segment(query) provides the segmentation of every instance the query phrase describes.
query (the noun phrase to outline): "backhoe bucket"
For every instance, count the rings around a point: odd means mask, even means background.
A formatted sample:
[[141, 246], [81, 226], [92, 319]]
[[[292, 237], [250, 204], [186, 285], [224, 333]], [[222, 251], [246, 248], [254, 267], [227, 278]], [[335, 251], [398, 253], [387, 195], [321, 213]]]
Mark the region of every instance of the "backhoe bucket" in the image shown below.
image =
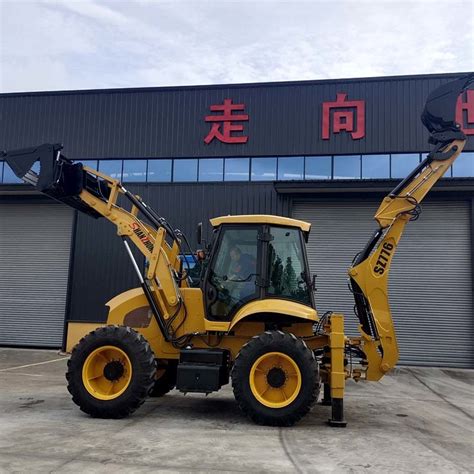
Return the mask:
[[[39, 146], [5, 152], [1, 156], [7, 163], [18, 178], [22, 179], [25, 183], [33, 185], [37, 190], [80, 211], [95, 217], [101, 217], [98, 213], [82, 201], [79, 196], [85, 186], [97, 191], [100, 186], [101, 197], [108, 197], [110, 191], [108, 187], [84, 171], [81, 163], [74, 163], [61, 154], [62, 144], [44, 144]], [[39, 174], [33, 167], [39, 160]]]
[[455, 121], [456, 109], [456, 103], [459, 96], [471, 83], [474, 83], [474, 73], [465, 76], [457, 80], [448, 83], [434, 90], [428, 97], [423, 111], [421, 117], [422, 122], [431, 134], [447, 132], [451, 131], [456, 132], [461, 132], [460, 127]]

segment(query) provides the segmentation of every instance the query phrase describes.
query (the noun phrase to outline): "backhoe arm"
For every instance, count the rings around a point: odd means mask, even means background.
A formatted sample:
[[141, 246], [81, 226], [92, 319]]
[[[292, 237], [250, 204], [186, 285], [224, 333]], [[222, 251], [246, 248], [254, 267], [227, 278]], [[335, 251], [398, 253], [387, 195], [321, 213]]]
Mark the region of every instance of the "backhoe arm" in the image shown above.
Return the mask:
[[394, 367], [398, 360], [399, 354], [398, 346], [388, 298], [388, 280], [391, 263], [406, 224], [411, 220], [415, 220], [421, 211], [420, 204], [424, 197], [449, 168], [463, 150], [466, 138], [458, 125], [454, 121], [454, 110], [457, 97], [474, 79], [474, 74], [462, 79], [449, 83], [434, 91], [429, 97], [422, 116], [422, 121], [431, 133], [430, 142], [435, 145], [434, 149], [382, 202], [375, 215], [375, 219], [379, 225], [364, 249], [355, 258], [353, 264], [349, 270], [350, 284], [355, 300], [355, 311], [360, 322], [359, 329], [361, 336], [360, 340], [353, 339], [352, 344], [359, 345], [364, 355], [365, 375], [366, 380], [377, 380]]
[[367, 358], [366, 379], [371, 380], [378, 380], [397, 363], [399, 355], [397, 341], [388, 298], [388, 280], [391, 263], [406, 224], [418, 216], [420, 202], [436, 182], [446, 171], [463, 149], [465, 141], [457, 140], [446, 148], [445, 152], [455, 149], [455, 153], [446, 161], [432, 161], [411, 183], [401, 190], [399, 195], [389, 195], [382, 202], [375, 216], [380, 226], [360, 256], [355, 261], [349, 272], [352, 290], [354, 294], [357, 314], [361, 323], [359, 327], [362, 338], [362, 349]]

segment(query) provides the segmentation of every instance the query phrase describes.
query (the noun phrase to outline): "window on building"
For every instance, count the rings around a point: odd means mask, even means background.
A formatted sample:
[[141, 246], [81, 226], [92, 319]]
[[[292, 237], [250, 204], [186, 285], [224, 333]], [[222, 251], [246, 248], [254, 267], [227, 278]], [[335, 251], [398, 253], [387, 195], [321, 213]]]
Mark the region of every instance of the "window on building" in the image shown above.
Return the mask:
[[360, 179], [361, 175], [360, 155], [342, 155], [338, 156], [334, 156], [334, 179]]
[[252, 158], [251, 163], [251, 181], [272, 181], [276, 179], [277, 158]]
[[147, 160], [124, 160], [123, 167], [123, 182], [145, 182], [147, 174]]
[[303, 179], [304, 167], [304, 157], [278, 157], [278, 180], [299, 180]]
[[420, 160], [420, 155], [416, 153], [410, 154], [391, 154], [391, 178], [404, 178], [419, 164]]
[[40, 173], [40, 162], [39, 160], [35, 162], [34, 162], [31, 168], [32, 171], [39, 175]]
[[[0, 160], [0, 183], [13, 184], [19, 183], [24, 184], [24, 181], [16, 176], [6, 162]], [[35, 161], [37, 162], [33, 163], [32, 170], [38, 174], [40, 169], [40, 161]], [[5, 177], [4, 174], [4, 167], [5, 169]]]
[[147, 179], [148, 182], [171, 182], [172, 174], [172, 160], [168, 159], [157, 159], [155, 160], [148, 160], [148, 164]]
[[224, 160], [221, 158], [210, 158], [208, 159], [199, 159], [199, 181], [207, 182], [216, 181], [223, 181], [223, 166]]
[[453, 173], [453, 177], [474, 177], [474, 152], [465, 152], [460, 155], [452, 165]]
[[122, 160], [99, 160], [99, 171], [115, 179], [122, 180]]
[[12, 184], [23, 183], [23, 180], [22, 180], [16, 176], [10, 167], [7, 163], [8, 162], [4, 162], [3, 177], [3, 183], [8, 184]]
[[331, 156], [306, 156], [305, 159], [305, 179], [331, 179], [332, 175], [331, 165]]
[[173, 163], [174, 170], [173, 171], [173, 182], [193, 182], [197, 181], [198, 159], [176, 159]]
[[386, 155], [362, 155], [362, 179], [369, 179], [390, 178], [390, 158], [388, 154]]
[[80, 160], [76, 161], [79, 162], [86, 166], [95, 170], [98, 170], [98, 160]]
[[225, 175], [224, 177], [225, 181], [249, 181], [249, 174], [250, 158], [226, 158], [225, 161]]

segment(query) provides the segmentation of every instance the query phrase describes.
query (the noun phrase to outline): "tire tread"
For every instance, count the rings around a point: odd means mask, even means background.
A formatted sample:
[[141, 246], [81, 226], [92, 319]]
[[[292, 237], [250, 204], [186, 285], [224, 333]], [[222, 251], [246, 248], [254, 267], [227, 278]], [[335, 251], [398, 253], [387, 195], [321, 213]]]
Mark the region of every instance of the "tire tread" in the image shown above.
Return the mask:
[[[259, 335], [255, 336], [243, 345], [236, 358], [232, 371], [232, 384], [234, 395], [241, 410], [245, 414], [257, 424], [275, 426], [291, 426], [297, 422], [310, 411], [318, 399], [320, 387], [319, 374], [319, 368], [313, 353], [307, 346], [305, 342], [293, 334], [280, 331], [267, 331]], [[249, 368], [260, 354], [273, 350], [296, 352], [302, 357], [307, 373], [303, 373], [301, 368], [303, 378], [307, 377], [313, 383], [301, 402], [292, 410], [287, 410], [283, 417], [277, 414], [278, 409], [274, 409], [275, 415], [271, 415], [252, 395], [244, 380], [249, 374]]]
[[[72, 400], [84, 412], [96, 418], [107, 418], [116, 419], [123, 418], [131, 414], [143, 404], [154, 383], [156, 369], [154, 355], [149, 344], [143, 336], [131, 328], [126, 326], [110, 325], [94, 330], [82, 338], [73, 350], [67, 364], [66, 378], [68, 382], [67, 388], [72, 396]], [[105, 345], [114, 344], [126, 351], [136, 363], [129, 386], [125, 392], [119, 397], [110, 401], [98, 400], [88, 393], [82, 383], [82, 370], [83, 364], [89, 353], [96, 348]]]

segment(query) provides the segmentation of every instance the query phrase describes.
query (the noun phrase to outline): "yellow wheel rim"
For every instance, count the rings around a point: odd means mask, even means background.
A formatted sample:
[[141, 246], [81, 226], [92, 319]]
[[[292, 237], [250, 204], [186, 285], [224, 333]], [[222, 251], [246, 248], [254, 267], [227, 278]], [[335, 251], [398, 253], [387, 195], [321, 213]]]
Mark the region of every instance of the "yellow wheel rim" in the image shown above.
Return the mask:
[[89, 393], [94, 397], [101, 400], [111, 400], [117, 398], [126, 390], [130, 383], [132, 376], [132, 366], [129, 358], [123, 350], [114, 346], [102, 346], [90, 353], [84, 363], [82, 373], [82, 378], [84, 386]]
[[296, 398], [300, 392], [302, 381], [301, 373], [296, 363], [292, 358], [285, 354], [280, 352], [269, 352], [259, 357], [252, 366], [249, 377], [250, 387], [253, 395], [262, 405], [272, 408], [282, 408], [291, 404]]

